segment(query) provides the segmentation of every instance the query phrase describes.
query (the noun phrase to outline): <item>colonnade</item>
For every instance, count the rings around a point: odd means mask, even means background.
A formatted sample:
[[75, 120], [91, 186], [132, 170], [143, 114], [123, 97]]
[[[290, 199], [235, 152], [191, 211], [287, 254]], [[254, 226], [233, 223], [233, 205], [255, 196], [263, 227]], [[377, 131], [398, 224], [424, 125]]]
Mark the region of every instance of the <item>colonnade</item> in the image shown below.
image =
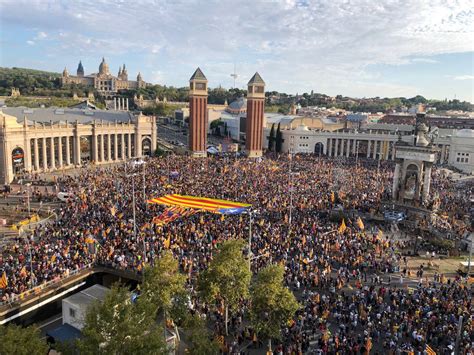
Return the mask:
[[379, 140], [372, 140], [349, 138], [328, 138], [327, 143], [327, 149], [326, 154], [331, 157], [346, 156], [344, 157], [354, 156], [360, 153], [358, 146], [362, 142], [367, 143], [367, 148], [366, 157], [369, 158], [385, 160], [391, 159], [392, 161], [395, 157], [395, 141]]
[[[73, 165], [80, 165], [82, 160], [81, 153], [81, 142], [82, 138], [87, 138], [88, 149], [90, 154], [89, 158], [91, 162], [98, 163], [112, 162], [129, 159], [135, 156], [135, 134], [129, 133], [117, 133], [115, 134], [97, 134], [80, 136], [76, 134], [72, 135], [32, 138], [30, 139], [31, 153], [31, 166], [33, 171], [42, 171], [59, 169]], [[137, 153], [142, 149], [136, 149]]]

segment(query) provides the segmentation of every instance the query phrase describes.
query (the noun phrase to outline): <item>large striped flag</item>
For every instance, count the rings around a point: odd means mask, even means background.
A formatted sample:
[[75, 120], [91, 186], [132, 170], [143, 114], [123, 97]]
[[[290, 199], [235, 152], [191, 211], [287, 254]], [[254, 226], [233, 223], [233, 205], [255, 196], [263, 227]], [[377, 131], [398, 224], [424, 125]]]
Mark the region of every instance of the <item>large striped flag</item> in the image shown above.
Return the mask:
[[6, 272], [4, 271], [0, 279], [0, 289], [5, 289], [8, 285], [8, 280], [6, 274]]
[[170, 206], [177, 206], [194, 209], [207, 211], [215, 213], [230, 214], [238, 214], [243, 212], [252, 205], [248, 204], [224, 200], [201, 197], [181, 195], [177, 194], [171, 194], [159, 198], [155, 198], [148, 200], [148, 203], [152, 203]]

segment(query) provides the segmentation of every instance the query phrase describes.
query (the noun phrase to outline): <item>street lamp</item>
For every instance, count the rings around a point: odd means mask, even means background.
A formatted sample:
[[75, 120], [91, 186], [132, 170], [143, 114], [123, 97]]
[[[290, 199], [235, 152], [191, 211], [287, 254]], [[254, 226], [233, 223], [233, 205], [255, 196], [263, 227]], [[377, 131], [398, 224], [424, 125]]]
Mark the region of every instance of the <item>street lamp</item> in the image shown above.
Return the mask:
[[249, 271], [251, 271], [251, 266], [252, 256], [251, 258], [252, 252], [251, 248], [252, 234], [253, 215], [256, 211], [257, 210], [248, 210], [247, 212], [249, 216], [249, 226], [248, 245], [248, 255]]
[[[136, 211], [135, 190], [135, 186], [134, 177], [138, 175], [138, 173], [134, 173], [134, 174], [125, 175], [132, 178], [132, 199], [133, 219], [133, 231], [134, 239], [137, 240], [137, 236], [136, 217]], [[146, 244], [145, 235], [143, 238], [143, 262], [146, 263]]]
[[19, 231], [19, 236], [22, 237], [22, 236], [26, 238], [28, 245], [29, 250], [30, 268], [30, 288], [34, 287], [33, 286], [33, 276], [32, 278], [33, 272], [32, 259], [31, 244], [29, 239], [25, 232], [24, 234], [23, 226], [20, 226]]
[[31, 209], [30, 206], [30, 189], [31, 183], [28, 183], [24, 185], [27, 187], [27, 204], [28, 212], [28, 216], [30, 216]]

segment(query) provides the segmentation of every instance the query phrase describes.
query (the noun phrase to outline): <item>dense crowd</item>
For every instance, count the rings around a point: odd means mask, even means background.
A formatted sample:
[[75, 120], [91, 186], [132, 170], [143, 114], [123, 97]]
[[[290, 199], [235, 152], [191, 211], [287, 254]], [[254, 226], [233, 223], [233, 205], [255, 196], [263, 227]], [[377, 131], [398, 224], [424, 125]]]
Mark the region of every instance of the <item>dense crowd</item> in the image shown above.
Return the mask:
[[[285, 265], [285, 282], [294, 292], [302, 306], [293, 319], [283, 331], [283, 340], [275, 346], [275, 354], [296, 354], [308, 352], [362, 354], [372, 345], [379, 352], [422, 351], [427, 343], [443, 354], [450, 353], [454, 346], [459, 316], [464, 316], [461, 347], [465, 353], [474, 346], [472, 291], [458, 278], [448, 280], [442, 275], [436, 279], [421, 278], [408, 290], [402, 276], [392, 274], [407, 262], [399, 252], [400, 244], [378, 232], [370, 233], [356, 223], [355, 219], [346, 219], [347, 228], [340, 229], [340, 211], [355, 211], [359, 214], [372, 214], [383, 209], [382, 201], [390, 196], [393, 167], [390, 162], [377, 163], [361, 160], [357, 166], [353, 160], [342, 158], [329, 160], [312, 156], [297, 156], [293, 158], [252, 160], [227, 157], [200, 159], [174, 156], [150, 159], [146, 164], [130, 164], [102, 169], [86, 169], [76, 176], [63, 176], [58, 181], [58, 187], [77, 196], [62, 207], [55, 222], [38, 229], [29, 237], [19, 237], [15, 243], [4, 247], [0, 255], [0, 268], [8, 276], [8, 286], [0, 293], [3, 301], [8, 301], [34, 286], [62, 277], [93, 263], [140, 272], [146, 247], [146, 260], [151, 263], [168, 245], [178, 260], [183, 271], [189, 275], [188, 285], [195, 311], [214, 321], [216, 334], [222, 334], [223, 315], [196, 301], [194, 277], [207, 266], [218, 245], [226, 239], [249, 238], [249, 215], [224, 216], [205, 213], [200, 213], [162, 225], [153, 224], [153, 218], [161, 214], [165, 207], [146, 203], [147, 198], [173, 193], [233, 200], [252, 204], [252, 271], [256, 272], [271, 262]], [[454, 222], [469, 212], [469, 194], [458, 194], [446, 178], [435, 172], [433, 186], [441, 211], [446, 211]], [[241, 311], [233, 315], [231, 331], [233, 339], [227, 339], [226, 351], [235, 354], [246, 341], [258, 342], [244, 321], [246, 306], [243, 302]], [[136, 231], [133, 222], [132, 190], [136, 192]], [[463, 223], [458, 233], [466, 234], [468, 227]]]

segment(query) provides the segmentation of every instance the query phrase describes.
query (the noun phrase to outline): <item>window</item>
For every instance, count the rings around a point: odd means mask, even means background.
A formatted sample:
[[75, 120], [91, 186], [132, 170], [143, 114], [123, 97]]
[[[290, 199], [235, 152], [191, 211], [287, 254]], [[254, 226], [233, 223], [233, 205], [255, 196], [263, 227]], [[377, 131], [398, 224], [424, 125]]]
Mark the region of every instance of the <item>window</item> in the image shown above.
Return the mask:
[[257, 93], [264, 93], [264, 87], [262, 86], [256, 86], [254, 92]]
[[76, 316], [76, 314], [75, 309], [71, 308], [69, 308], [69, 315], [71, 318], [75, 318]]
[[195, 88], [196, 86], [196, 90], [206, 90], [206, 84], [204, 83], [196, 83]]

